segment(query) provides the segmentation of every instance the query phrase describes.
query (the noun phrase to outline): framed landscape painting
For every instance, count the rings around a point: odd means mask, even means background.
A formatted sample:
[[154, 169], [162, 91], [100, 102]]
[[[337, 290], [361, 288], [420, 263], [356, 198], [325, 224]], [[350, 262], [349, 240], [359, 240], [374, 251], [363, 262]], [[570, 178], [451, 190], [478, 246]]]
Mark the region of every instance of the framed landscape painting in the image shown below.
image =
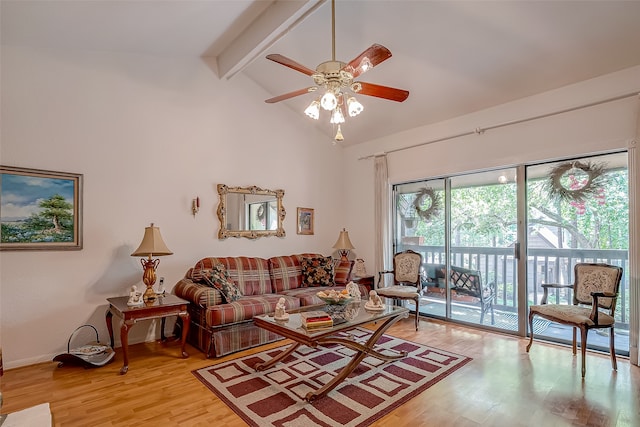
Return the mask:
[[314, 235], [314, 210], [309, 208], [305, 208], [297, 207], [297, 234], [308, 235]]
[[0, 250], [82, 250], [82, 174], [77, 174], [4, 166], [0, 166]]

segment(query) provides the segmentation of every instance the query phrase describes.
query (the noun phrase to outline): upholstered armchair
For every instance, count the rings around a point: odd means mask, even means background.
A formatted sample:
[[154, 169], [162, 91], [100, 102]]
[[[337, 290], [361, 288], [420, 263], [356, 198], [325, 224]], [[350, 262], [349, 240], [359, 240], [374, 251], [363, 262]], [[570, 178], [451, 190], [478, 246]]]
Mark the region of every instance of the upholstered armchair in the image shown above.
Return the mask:
[[[576, 355], [576, 331], [580, 328], [581, 336], [581, 355], [582, 361], [581, 374], [584, 379], [586, 363], [587, 333], [592, 329], [609, 329], [610, 341], [610, 355], [613, 370], [617, 370], [614, 341], [615, 312], [616, 302], [622, 275], [622, 267], [599, 263], [577, 263], [574, 269], [574, 283], [570, 285], [542, 284], [544, 293], [540, 305], [533, 305], [529, 307], [529, 318], [530, 341], [526, 348], [528, 353], [533, 342], [533, 317], [538, 316], [558, 323], [573, 326], [573, 354]], [[573, 291], [573, 305], [548, 304], [549, 289], [567, 288]]]
[[[416, 330], [418, 330], [419, 316], [419, 304], [422, 293], [421, 279], [422, 255], [412, 250], [406, 250], [406, 251], [395, 254], [393, 260], [393, 270], [383, 271], [379, 272], [378, 277], [377, 294], [382, 297], [400, 301], [411, 300], [415, 301], [415, 324]], [[393, 284], [389, 286], [384, 286], [383, 277], [386, 274], [393, 274]]]

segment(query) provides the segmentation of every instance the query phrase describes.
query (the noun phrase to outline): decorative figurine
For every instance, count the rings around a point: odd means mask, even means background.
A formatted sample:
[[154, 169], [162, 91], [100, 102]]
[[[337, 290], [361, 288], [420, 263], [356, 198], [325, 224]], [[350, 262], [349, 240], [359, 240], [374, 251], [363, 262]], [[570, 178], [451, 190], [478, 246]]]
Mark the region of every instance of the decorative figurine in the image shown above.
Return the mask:
[[365, 305], [365, 309], [378, 311], [384, 309], [384, 305], [380, 297], [375, 290], [371, 290], [369, 294], [369, 299]]
[[137, 289], [136, 285], [133, 285], [129, 294], [129, 299], [127, 303], [128, 306], [135, 306], [142, 305], [143, 303], [142, 292], [137, 291]]
[[355, 264], [355, 276], [358, 277], [363, 277], [367, 276], [366, 270], [365, 267], [365, 263], [363, 259], [357, 258]]
[[285, 303], [286, 301], [284, 297], [281, 297], [276, 305], [274, 319], [277, 320], [281, 321], [285, 321], [289, 319], [289, 315], [285, 310]]
[[342, 318], [343, 316], [345, 320], [352, 320], [357, 317], [361, 308], [360, 304], [349, 304], [345, 309], [342, 315]]
[[361, 300], [361, 293], [358, 285], [352, 281], [346, 285], [346, 289], [350, 297], [354, 298], [354, 302], [360, 302]]

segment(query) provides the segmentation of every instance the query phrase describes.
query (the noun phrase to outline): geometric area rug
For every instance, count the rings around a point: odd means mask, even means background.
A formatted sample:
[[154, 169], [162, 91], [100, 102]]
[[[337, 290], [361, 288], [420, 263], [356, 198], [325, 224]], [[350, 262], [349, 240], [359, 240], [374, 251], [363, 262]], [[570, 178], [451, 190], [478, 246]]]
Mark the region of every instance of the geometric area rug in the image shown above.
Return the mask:
[[[256, 427], [270, 426], [283, 427], [344, 426], [348, 427], [367, 426], [390, 412], [471, 361], [471, 358], [393, 337], [384, 334], [375, 346], [376, 350], [384, 352], [391, 349], [408, 351], [408, 355], [400, 360], [385, 362], [373, 357], [366, 357], [349, 377], [326, 395], [309, 404], [303, 400], [306, 394], [321, 387], [340, 371], [350, 360], [354, 352], [340, 345], [313, 348], [301, 346], [290, 356], [269, 369], [261, 372], [256, 372], [254, 366], [271, 358], [288, 347], [283, 346], [192, 371], [194, 375], [249, 425]], [[362, 327], [349, 331], [354, 339], [365, 341], [372, 332]]]

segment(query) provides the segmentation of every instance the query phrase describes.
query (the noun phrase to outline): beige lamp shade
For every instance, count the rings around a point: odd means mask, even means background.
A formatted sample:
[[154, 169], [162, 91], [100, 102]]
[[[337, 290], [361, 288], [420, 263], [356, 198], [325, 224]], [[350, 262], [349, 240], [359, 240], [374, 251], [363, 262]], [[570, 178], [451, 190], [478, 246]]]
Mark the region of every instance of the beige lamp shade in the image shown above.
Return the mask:
[[334, 249], [336, 249], [344, 251], [355, 249], [349, 238], [348, 231], [345, 230], [347, 229], [343, 229], [340, 233], [339, 237], [335, 244], [333, 246]]
[[340, 265], [348, 267], [351, 263], [348, 257], [350, 249], [355, 249], [353, 245], [349, 239], [349, 232], [343, 228], [337, 241], [335, 245], [332, 246], [340, 252]]
[[157, 256], [172, 255], [173, 253], [167, 247], [163, 240], [158, 227], [155, 227], [152, 222], [150, 226], [145, 228], [145, 232], [141, 243], [137, 249], [130, 256], [150, 256], [148, 257]]

